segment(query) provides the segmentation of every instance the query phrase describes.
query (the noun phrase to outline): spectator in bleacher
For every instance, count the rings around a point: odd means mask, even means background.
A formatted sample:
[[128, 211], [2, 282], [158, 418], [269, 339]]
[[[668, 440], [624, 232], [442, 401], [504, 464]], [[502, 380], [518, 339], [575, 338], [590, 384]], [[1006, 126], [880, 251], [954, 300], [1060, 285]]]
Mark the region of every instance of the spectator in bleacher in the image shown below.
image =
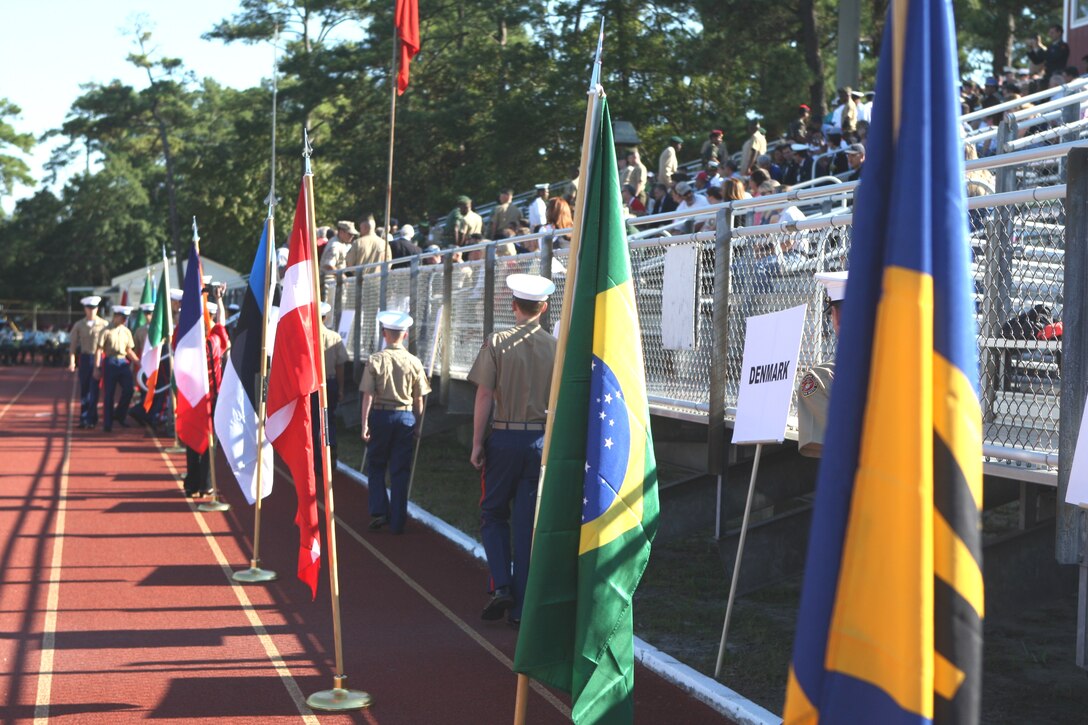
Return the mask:
[[704, 167], [709, 160], [716, 160], [721, 162], [729, 155], [723, 137], [723, 132], [719, 129], [714, 129], [709, 134], [708, 140], [703, 143], [700, 152], [700, 156]]
[[[351, 267], [386, 261], [391, 258], [387, 241], [373, 233], [374, 225], [373, 215], [365, 214], [360, 218], [358, 234], [347, 253], [345, 265]], [[367, 269], [367, 273], [375, 273], [381, 270], [377, 267]], [[344, 237], [340, 235], [339, 240], [343, 241]]]
[[693, 181], [694, 190], [697, 195], [705, 196], [706, 190], [708, 186], [708, 174], [704, 170], [698, 173]]
[[423, 257], [421, 259], [421, 263], [425, 265], [436, 265], [442, 263], [441, 252], [441, 248], [437, 245], [432, 244], [422, 250]]
[[861, 144], [856, 143], [848, 146], [844, 153], [851, 173], [851, 180], [860, 180], [865, 159], [865, 147]]
[[798, 105], [797, 117], [789, 123], [787, 129], [787, 140], [797, 142], [803, 142], [807, 134], [807, 128], [810, 117], [810, 107], [805, 104]]
[[576, 204], [579, 189], [580, 175], [580, 169], [579, 165], [575, 164], [569, 167], [569, 174], [571, 177], [566, 186], [564, 191], [563, 196], [572, 207]]
[[867, 127], [871, 121], [872, 108], [875, 95], [875, 91], [868, 91], [863, 96], [861, 101], [857, 104], [858, 114], [858, 127], [855, 132], [857, 136], [860, 132], [860, 127], [863, 122]]
[[738, 201], [749, 197], [744, 188], [743, 182], [739, 179], [734, 178], [723, 181], [721, 189], [723, 201]]
[[493, 209], [490, 216], [489, 231], [491, 238], [497, 238], [501, 236], [501, 232], [509, 228], [512, 223], [516, 229], [520, 225], [523, 219], [522, 211], [517, 205], [512, 203], [513, 189], [506, 188], [499, 192], [498, 203]]
[[545, 183], [535, 185], [537, 196], [530, 205], [528, 217], [529, 225], [531, 232], [535, 232], [546, 223], [547, 204], [549, 193], [549, 185]]
[[1044, 44], [1042, 40], [1038, 35], [1028, 40], [1028, 58], [1036, 66], [1043, 65], [1042, 83], [1045, 87], [1049, 86], [1051, 77], [1066, 67], [1068, 63], [1069, 47], [1062, 38], [1063, 34], [1063, 29], [1061, 25], [1052, 25], [1047, 31], [1049, 44]]
[[706, 185], [708, 188], [713, 187], [720, 187], [724, 178], [720, 173], [720, 163], [713, 161], [707, 163], [706, 178]]
[[721, 163], [720, 174], [724, 179], [733, 178], [742, 178], [742, 175], [739, 170], [739, 164], [731, 158], [727, 158]]
[[758, 188], [764, 183], [770, 180], [770, 176], [766, 171], [756, 168], [749, 177], [748, 184], [748, 190], [752, 196], [758, 196]]
[[[330, 301], [332, 292], [335, 288], [335, 272], [347, 267], [347, 257], [351, 247], [351, 243], [358, 234], [354, 224], [349, 221], [343, 221], [338, 223], [336, 230], [324, 227], [318, 230], [318, 237], [322, 236], [322, 232], [334, 231], [336, 237], [328, 238], [319, 257], [319, 265], [321, 276], [323, 281], [324, 299]], [[342, 231], [340, 225], [344, 226]]]
[[[996, 184], [995, 175], [989, 169], [975, 169], [966, 171], [967, 195], [971, 197], [987, 195], [994, 192]], [[983, 230], [992, 210], [987, 208], [978, 208], [968, 210], [969, 228], [972, 233]], [[964, 147], [965, 161], [970, 162], [979, 158], [974, 144], [966, 143]]]
[[621, 187], [621, 195], [626, 216], [631, 217], [643, 216], [646, 212], [646, 207], [634, 192], [634, 188], [631, 184], [626, 184]]
[[463, 246], [467, 243], [467, 239], [473, 234], [482, 234], [483, 228], [482, 218], [472, 210], [472, 200], [467, 196], [463, 195], [456, 198], [456, 207], [447, 215], [445, 223], [445, 238], [447, 245], [458, 246]]
[[674, 202], [667, 186], [663, 183], [658, 182], [654, 184], [651, 190], [647, 212], [650, 215], [660, 214], [675, 209]]
[[763, 154], [758, 157], [756, 161], [756, 167], [762, 169], [768, 173], [774, 181], [780, 181], [782, 172], [781, 166], [774, 161], [775, 157], [781, 158], [781, 152], [777, 146], [770, 154]]
[[857, 115], [857, 108], [852, 96], [852, 89], [847, 86], [838, 89], [838, 104], [825, 126], [841, 128], [844, 133], [852, 135], [856, 129]]
[[671, 185], [671, 175], [676, 172], [679, 167], [678, 155], [683, 145], [683, 139], [679, 136], [671, 136], [669, 143], [659, 156], [659, 164], [658, 168], [657, 181], [666, 185]]
[[[395, 236], [389, 245], [393, 260], [406, 258], [421, 254], [423, 250], [413, 242], [414, 234], [414, 229], [411, 224], [406, 224], [399, 228]], [[392, 264], [391, 268], [396, 269], [410, 266], [410, 261], [405, 261]]]
[[742, 147], [740, 164], [739, 168], [741, 173], [746, 175], [750, 174], [759, 155], [766, 153], [767, 144], [758, 120], [753, 119], [749, 121], [747, 125], [749, 136], [744, 143]]
[[[540, 230], [555, 232], [559, 230], [568, 230], [573, 228], [574, 223], [570, 205], [562, 197], [556, 197], [548, 200], [545, 218], [545, 223]], [[569, 242], [570, 238], [568, 233], [554, 237], [557, 245], [562, 241]]]
[[[696, 195], [693, 186], [687, 182], [680, 182], [673, 187], [673, 195], [676, 200], [678, 211], [694, 211], [708, 206], [707, 197]], [[696, 232], [700, 230], [703, 222], [692, 223], [692, 219], [683, 219], [669, 228], [674, 232]]]
[[644, 198], [645, 188], [647, 182], [648, 172], [646, 166], [641, 162], [640, 155], [637, 148], [632, 148], [627, 154], [627, 171], [625, 179], [621, 184], [630, 184], [635, 190], [636, 197]]

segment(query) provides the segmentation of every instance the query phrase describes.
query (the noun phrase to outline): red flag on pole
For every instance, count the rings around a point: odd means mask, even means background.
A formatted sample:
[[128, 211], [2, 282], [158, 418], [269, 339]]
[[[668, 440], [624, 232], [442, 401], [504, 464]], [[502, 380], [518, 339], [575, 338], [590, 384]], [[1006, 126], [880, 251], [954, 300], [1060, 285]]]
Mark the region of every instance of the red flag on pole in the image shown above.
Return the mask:
[[288, 263], [284, 278], [268, 388], [266, 431], [268, 439], [287, 465], [295, 483], [298, 505], [295, 522], [300, 531], [298, 578], [309, 585], [315, 598], [321, 553], [312, 436], [310, 395], [319, 388], [318, 355], [322, 354], [318, 347], [320, 339], [316, 326], [320, 321], [313, 292], [314, 265], [311, 256], [310, 235], [313, 225], [308, 213], [305, 182], [300, 189], [289, 245]]
[[400, 41], [400, 55], [397, 82], [399, 95], [404, 94], [409, 82], [409, 68], [411, 59], [419, 52], [420, 47], [418, 5], [418, 0], [396, 0], [395, 23]]

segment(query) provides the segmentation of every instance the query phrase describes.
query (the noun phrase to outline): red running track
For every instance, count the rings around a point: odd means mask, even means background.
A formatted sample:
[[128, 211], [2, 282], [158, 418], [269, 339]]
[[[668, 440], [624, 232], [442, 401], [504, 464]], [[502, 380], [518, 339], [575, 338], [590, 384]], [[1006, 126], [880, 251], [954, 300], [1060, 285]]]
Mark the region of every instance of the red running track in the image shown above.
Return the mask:
[[[61, 369], [23, 366], [0, 369], [0, 568], [0, 718], [4, 722], [114, 723], [148, 719], [189, 723], [225, 719], [231, 722], [364, 722], [379, 725], [511, 723], [516, 682], [510, 668], [517, 633], [505, 624], [480, 621], [486, 575], [482, 564], [440, 536], [412, 521], [404, 537], [366, 531], [366, 490], [340, 474], [335, 477], [345, 670], [349, 686], [370, 692], [375, 702], [368, 710], [340, 715], [314, 713], [304, 705], [305, 696], [333, 685], [333, 629], [326, 566], [315, 602], [294, 575], [297, 546], [293, 487], [280, 474], [263, 508], [261, 556], [264, 567], [280, 573], [278, 583], [242, 587], [229, 581], [232, 571], [249, 565], [254, 518], [221, 460], [217, 476], [232, 509], [225, 513], [199, 513], [183, 496], [178, 479], [185, 456], [164, 452], [171, 440], [152, 438], [139, 428], [79, 431], [75, 376]], [[727, 719], [640, 666], [636, 674], [636, 723], [726, 723]], [[529, 723], [569, 723], [569, 699], [535, 684], [529, 699]]]

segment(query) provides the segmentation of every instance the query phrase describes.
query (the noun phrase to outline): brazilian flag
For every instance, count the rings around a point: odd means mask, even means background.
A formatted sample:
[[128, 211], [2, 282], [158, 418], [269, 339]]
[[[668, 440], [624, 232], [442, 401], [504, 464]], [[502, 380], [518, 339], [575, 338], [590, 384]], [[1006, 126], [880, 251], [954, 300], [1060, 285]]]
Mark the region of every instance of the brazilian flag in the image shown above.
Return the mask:
[[515, 660], [515, 670], [572, 694], [574, 723], [630, 723], [633, 719], [633, 646], [632, 597], [647, 564], [658, 518], [657, 476], [650, 427], [642, 349], [621, 201], [610, 118], [605, 100], [601, 99], [599, 127], [588, 166], [588, 180], [579, 201], [587, 205], [578, 245], [572, 293], [568, 292], [556, 364], [562, 368], [558, 391], [553, 390], [554, 416], [550, 424], [528, 584]]

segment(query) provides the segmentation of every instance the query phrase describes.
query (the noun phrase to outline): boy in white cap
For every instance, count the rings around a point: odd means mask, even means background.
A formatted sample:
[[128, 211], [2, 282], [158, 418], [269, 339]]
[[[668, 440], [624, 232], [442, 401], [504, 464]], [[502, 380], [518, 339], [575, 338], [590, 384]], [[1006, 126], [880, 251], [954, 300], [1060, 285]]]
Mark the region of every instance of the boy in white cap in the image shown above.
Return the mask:
[[[830, 394], [835, 372], [834, 360], [820, 363], [805, 372], [799, 385], [797, 402], [798, 420], [798, 445], [800, 454], [809, 457], [820, 457], [827, 424], [827, 416]], [[828, 300], [828, 306], [834, 331], [838, 335], [840, 324], [841, 304], [845, 296], [848, 273], [844, 272], [822, 272], [814, 274], [816, 281], [826, 288]]]
[[[359, 389], [362, 393], [362, 440], [368, 443], [367, 451], [369, 494], [370, 529], [375, 530], [388, 523], [393, 534], [403, 533], [407, 515], [407, 492], [414, 440], [420, 433], [417, 424], [422, 413], [424, 398], [430, 391], [430, 384], [421, 361], [402, 345], [414, 320], [405, 312], [383, 311], [378, 314], [378, 321], [382, 328], [386, 349], [369, 356]], [[387, 469], [390, 475], [390, 489], [387, 496], [385, 483]]]
[[[519, 624], [527, 580], [537, 486], [543, 447], [544, 429], [557, 341], [540, 326], [539, 318], [548, 308], [548, 297], [556, 288], [551, 281], [538, 275], [510, 274], [506, 282], [513, 294], [512, 306], [517, 325], [488, 337], [467, 378], [477, 385], [474, 414], [472, 465], [482, 471], [481, 536], [489, 564], [491, 597], [481, 615], [484, 620], [498, 620], [505, 612], [513, 625]], [[511, 562], [511, 505], [513, 505], [513, 558]], [[491, 433], [485, 437], [491, 417]]]
[[[114, 419], [123, 427], [127, 427], [125, 420], [133, 392], [133, 377], [130, 361], [135, 365], [139, 365], [139, 359], [132, 334], [125, 323], [133, 307], [114, 305], [113, 310], [113, 321], [110, 327], [101, 333], [100, 344], [103, 355], [101, 365], [104, 370], [104, 387], [103, 428], [104, 432], [111, 432]], [[122, 390], [116, 407], [114, 407], [114, 397], [118, 384]]]
[[98, 296], [88, 296], [81, 299], [85, 315], [84, 319], [74, 324], [70, 330], [70, 349], [69, 372], [75, 372], [78, 365], [81, 396], [80, 429], [94, 428], [97, 424], [98, 386], [96, 374], [101, 334], [108, 326], [107, 321], [97, 315], [97, 310], [102, 298]]

